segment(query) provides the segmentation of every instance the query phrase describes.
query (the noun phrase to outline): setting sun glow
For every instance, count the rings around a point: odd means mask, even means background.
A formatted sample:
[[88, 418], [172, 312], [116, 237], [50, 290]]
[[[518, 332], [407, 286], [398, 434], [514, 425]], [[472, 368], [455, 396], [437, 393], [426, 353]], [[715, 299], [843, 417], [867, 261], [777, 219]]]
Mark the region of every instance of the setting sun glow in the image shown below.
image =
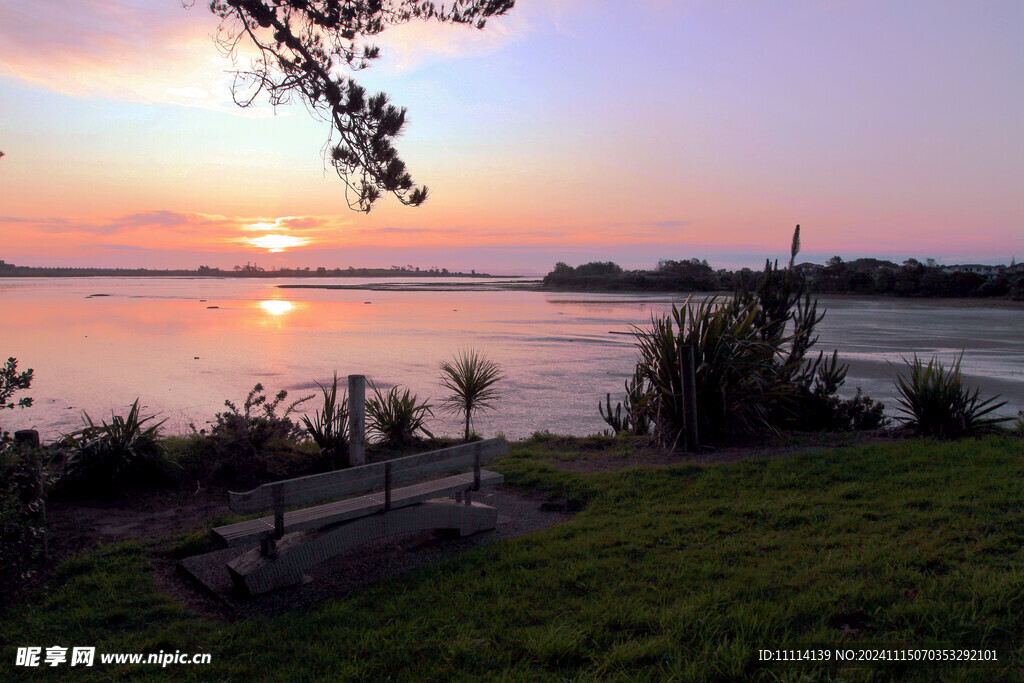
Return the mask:
[[308, 244], [309, 240], [287, 235], [275, 234], [269, 234], [259, 237], [245, 240], [253, 246], [266, 249], [271, 253], [276, 253], [281, 252], [288, 248], [302, 246]]

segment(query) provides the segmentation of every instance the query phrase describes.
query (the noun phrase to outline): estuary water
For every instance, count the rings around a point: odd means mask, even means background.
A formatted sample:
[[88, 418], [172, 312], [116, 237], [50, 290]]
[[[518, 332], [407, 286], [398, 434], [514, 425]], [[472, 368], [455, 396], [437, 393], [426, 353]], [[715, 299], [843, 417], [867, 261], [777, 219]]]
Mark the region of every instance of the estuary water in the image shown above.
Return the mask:
[[[0, 278], [0, 357], [16, 356], [20, 369], [34, 368], [32, 409], [3, 411], [0, 426], [6, 429], [37, 428], [48, 438], [80, 427], [84, 409], [96, 420], [121, 412], [137, 397], [173, 433], [187, 433], [190, 422], [202, 428], [229, 399], [240, 406], [254, 384], [261, 381], [270, 395], [286, 388], [290, 399], [313, 393], [334, 375], [364, 374], [380, 388], [403, 385], [435, 405], [435, 418], [427, 425], [437, 434], [457, 434], [458, 420], [441, 412], [438, 364], [460, 349], [473, 346], [500, 364], [506, 376], [494, 411], [481, 414], [474, 426], [482, 434], [521, 438], [539, 430], [584, 436], [607, 428], [597, 410], [607, 391], [620, 401], [635, 358], [630, 326], [643, 326], [685, 295], [557, 293], [509, 288], [513, 280], [324, 278], [310, 279], [100, 278]], [[1024, 407], [1024, 308], [944, 300], [821, 298], [827, 313], [819, 328], [819, 350], [837, 350], [851, 368], [843, 393], [851, 396], [857, 385], [895, 414], [893, 379], [907, 357], [936, 355], [948, 364], [964, 351], [962, 367], [969, 382], [1008, 401], [1001, 414], [1014, 415]], [[362, 286], [357, 289], [280, 288], [298, 284]]]

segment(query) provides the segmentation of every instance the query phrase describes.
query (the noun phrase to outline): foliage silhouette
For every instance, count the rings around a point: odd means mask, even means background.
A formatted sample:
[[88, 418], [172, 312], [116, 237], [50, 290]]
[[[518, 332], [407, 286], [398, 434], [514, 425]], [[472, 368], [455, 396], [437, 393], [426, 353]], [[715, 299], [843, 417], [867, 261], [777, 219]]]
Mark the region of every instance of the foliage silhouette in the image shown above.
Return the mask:
[[392, 143], [404, 130], [407, 110], [390, 105], [384, 92], [369, 96], [351, 75], [365, 68], [380, 55], [379, 48], [365, 41], [390, 27], [416, 20], [472, 25], [481, 30], [489, 17], [504, 14], [514, 6], [514, 0], [456, 0], [448, 5], [410, 0], [212, 0], [209, 8], [221, 20], [215, 40], [222, 52], [236, 59], [243, 50], [255, 48], [256, 53], [248, 70], [237, 70], [232, 90], [236, 104], [247, 108], [264, 92], [273, 106], [299, 100], [313, 116], [330, 124], [331, 129], [326, 146], [327, 158], [345, 184], [349, 207], [367, 213], [384, 191], [392, 194], [405, 205], [417, 206], [427, 199], [427, 187], [416, 187]]
[[17, 372], [17, 359], [9, 357], [4, 366], [0, 367], [0, 410], [20, 407], [24, 408], [32, 406], [32, 399], [28, 397], [23, 397], [16, 402], [11, 401], [13, 394], [19, 391], [30, 387], [33, 376], [33, 370], [29, 369], [20, 373]]

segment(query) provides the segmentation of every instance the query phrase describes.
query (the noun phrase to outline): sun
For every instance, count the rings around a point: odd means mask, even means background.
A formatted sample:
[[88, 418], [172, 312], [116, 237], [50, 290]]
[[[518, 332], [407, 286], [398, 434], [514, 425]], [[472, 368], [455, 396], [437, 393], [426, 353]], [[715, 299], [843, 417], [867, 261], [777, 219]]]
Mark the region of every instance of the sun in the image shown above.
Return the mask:
[[271, 253], [277, 253], [289, 248], [303, 246], [309, 243], [309, 240], [288, 235], [278, 234], [269, 234], [259, 237], [245, 240], [252, 246], [265, 249]]

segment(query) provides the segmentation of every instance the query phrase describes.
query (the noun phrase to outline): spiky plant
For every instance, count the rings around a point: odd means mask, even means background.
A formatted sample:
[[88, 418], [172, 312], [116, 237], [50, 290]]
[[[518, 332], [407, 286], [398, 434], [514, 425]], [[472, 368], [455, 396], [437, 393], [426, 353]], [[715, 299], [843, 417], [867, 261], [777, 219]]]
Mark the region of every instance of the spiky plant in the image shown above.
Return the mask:
[[466, 349], [457, 353], [453, 360], [440, 363], [441, 385], [451, 393], [444, 400], [441, 405], [446, 411], [463, 416], [465, 421], [464, 438], [467, 442], [470, 437], [473, 413], [492, 408], [492, 403], [499, 395], [494, 385], [504, 378], [499, 365], [474, 349]]
[[421, 432], [429, 436], [433, 436], [425, 426], [427, 416], [433, 417], [432, 406], [426, 402], [420, 403], [417, 397], [407, 387], [400, 395], [398, 386], [392, 387], [387, 393], [383, 393], [371, 382], [374, 395], [366, 401], [365, 407], [369, 431], [376, 433], [383, 444], [390, 447], [398, 447], [410, 444], [416, 439], [416, 433]]
[[338, 379], [336, 371], [331, 385], [325, 386], [318, 383], [323, 395], [323, 405], [311, 418], [305, 414], [301, 418], [307, 432], [320, 449], [321, 455], [331, 469], [337, 469], [340, 460], [345, 460], [347, 466], [348, 442], [347, 428], [348, 410], [347, 394], [343, 391], [339, 403], [338, 396]]
[[689, 300], [681, 307], [673, 307], [670, 315], [653, 319], [649, 329], [636, 328], [638, 364], [651, 391], [651, 417], [658, 440], [670, 448], [676, 444], [686, 425], [679, 353], [682, 345], [693, 345], [696, 361], [696, 387], [700, 434], [717, 435], [736, 432], [752, 432], [769, 428], [768, 413], [775, 393], [783, 390], [775, 361], [781, 340], [762, 340], [756, 321], [759, 310], [756, 302], [741, 307], [725, 304], [713, 297], [702, 302], [691, 304]]
[[133, 485], [156, 483], [164, 475], [165, 461], [165, 449], [158, 432], [164, 421], [146, 426], [155, 416], [142, 417], [140, 403], [137, 397], [126, 416], [112, 415], [110, 423], [103, 421], [98, 424], [83, 410], [83, 428], [61, 438], [60, 447], [65, 460], [61, 484], [64, 491], [88, 493], [95, 491], [105, 495], [113, 494]]
[[624, 403], [617, 403], [613, 411], [610, 400], [610, 393], [606, 395], [605, 405], [599, 404], [599, 411], [602, 417], [616, 434], [623, 433], [640, 436], [648, 435], [651, 429], [650, 404], [653, 397], [647, 386], [642, 368], [636, 367], [632, 378], [624, 381], [625, 395]]
[[934, 356], [926, 364], [914, 354], [913, 361], [903, 359], [909, 371], [909, 375], [898, 374], [896, 381], [898, 395], [899, 411], [905, 414], [904, 423], [922, 435], [943, 439], [952, 439], [989, 433], [997, 430], [999, 424], [1013, 419], [1008, 417], [990, 416], [994, 411], [1005, 405], [1006, 401], [996, 402], [999, 396], [982, 399], [978, 388], [972, 390], [965, 385], [961, 369], [962, 352], [948, 369]]

